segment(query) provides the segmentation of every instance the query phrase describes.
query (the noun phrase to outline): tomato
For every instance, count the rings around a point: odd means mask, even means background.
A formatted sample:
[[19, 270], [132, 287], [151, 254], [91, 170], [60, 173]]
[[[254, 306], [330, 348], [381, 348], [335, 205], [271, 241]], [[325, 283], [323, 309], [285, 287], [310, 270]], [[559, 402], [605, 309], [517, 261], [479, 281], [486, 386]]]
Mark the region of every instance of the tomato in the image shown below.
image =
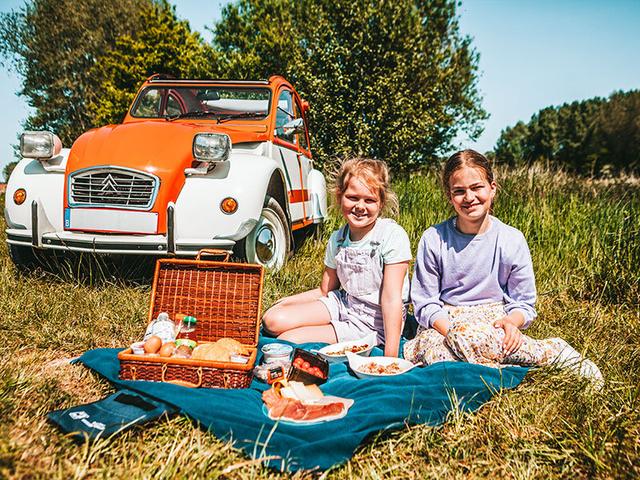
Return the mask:
[[318, 367], [312, 367], [310, 373], [311, 373], [315, 376], [320, 378], [324, 378], [324, 376], [322, 370]]
[[304, 361], [302, 358], [298, 357], [294, 359], [293, 364], [296, 367], [300, 369]]
[[309, 371], [310, 365], [311, 364], [307, 361], [303, 361], [301, 368], [306, 371]]

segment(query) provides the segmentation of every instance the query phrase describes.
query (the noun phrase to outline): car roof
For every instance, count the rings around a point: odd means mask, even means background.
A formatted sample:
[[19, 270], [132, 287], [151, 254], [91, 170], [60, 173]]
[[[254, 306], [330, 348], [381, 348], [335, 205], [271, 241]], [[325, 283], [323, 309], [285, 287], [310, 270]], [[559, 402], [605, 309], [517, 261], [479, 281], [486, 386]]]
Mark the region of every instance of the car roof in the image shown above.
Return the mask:
[[176, 79], [166, 75], [154, 74], [145, 81], [144, 85], [165, 85], [169, 86], [196, 85], [229, 85], [248, 86], [252, 85], [259, 86], [271, 86], [276, 87], [282, 84], [291, 85], [281, 75], [273, 75], [267, 80], [263, 79], [257, 80], [220, 79]]

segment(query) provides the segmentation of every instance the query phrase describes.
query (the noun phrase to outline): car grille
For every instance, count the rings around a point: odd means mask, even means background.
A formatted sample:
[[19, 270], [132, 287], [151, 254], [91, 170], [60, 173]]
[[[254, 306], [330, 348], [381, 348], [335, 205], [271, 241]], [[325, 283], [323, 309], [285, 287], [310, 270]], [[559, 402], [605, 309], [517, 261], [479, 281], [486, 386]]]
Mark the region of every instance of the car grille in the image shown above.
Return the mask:
[[87, 206], [150, 209], [153, 204], [158, 184], [157, 177], [141, 172], [126, 169], [106, 168], [85, 170], [71, 174], [69, 187], [70, 197], [70, 203], [75, 206]]

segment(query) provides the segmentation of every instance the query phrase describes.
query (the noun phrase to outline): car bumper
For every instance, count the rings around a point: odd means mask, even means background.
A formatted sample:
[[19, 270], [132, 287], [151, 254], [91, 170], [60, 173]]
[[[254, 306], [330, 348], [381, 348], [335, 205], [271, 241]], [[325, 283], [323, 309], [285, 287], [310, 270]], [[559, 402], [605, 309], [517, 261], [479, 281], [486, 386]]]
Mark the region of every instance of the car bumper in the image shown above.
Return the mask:
[[201, 249], [220, 249], [231, 252], [236, 242], [229, 239], [172, 239], [168, 236], [162, 235], [107, 235], [71, 232], [67, 231], [46, 233], [40, 236], [29, 230], [6, 229], [7, 243], [15, 245], [49, 249], [83, 252], [113, 254], [195, 256]]

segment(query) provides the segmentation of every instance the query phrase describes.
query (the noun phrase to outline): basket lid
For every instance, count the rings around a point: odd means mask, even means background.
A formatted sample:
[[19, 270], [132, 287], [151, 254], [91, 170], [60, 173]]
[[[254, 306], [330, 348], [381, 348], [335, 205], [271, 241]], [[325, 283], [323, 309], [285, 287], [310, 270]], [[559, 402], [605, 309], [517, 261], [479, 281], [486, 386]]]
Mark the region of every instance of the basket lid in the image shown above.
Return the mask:
[[264, 271], [261, 265], [226, 262], [172, 259], [159, 259], [156, 264], [149, 316], [149, 322], [163, 312], [167, 312], [173, 321], [177, 314], [197, 317], [196, 336], [199, 341], [215, 341], [221, 338], [232, 338], [244, 344], [257, 346], [261, 314], [261, 301]]

